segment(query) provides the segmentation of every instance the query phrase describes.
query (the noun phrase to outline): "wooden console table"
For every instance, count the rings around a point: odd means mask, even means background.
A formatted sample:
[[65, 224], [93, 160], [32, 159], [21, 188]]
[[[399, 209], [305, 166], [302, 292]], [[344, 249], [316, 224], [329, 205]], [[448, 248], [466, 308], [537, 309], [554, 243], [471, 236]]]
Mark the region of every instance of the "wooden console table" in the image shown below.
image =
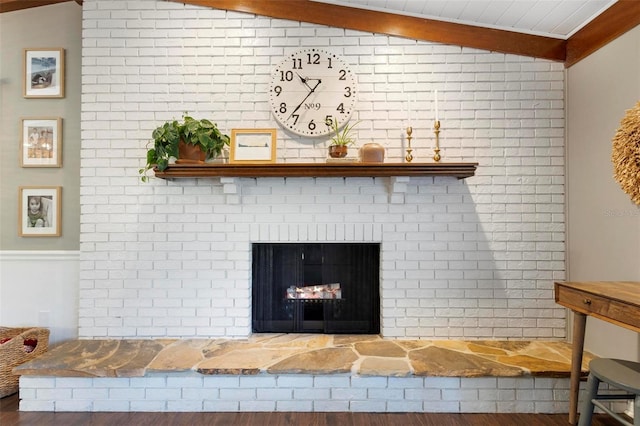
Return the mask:
[[592, 316], [640, 333], [640, 282], [617, 281], [613, 282], [593, 281], [595, 282], [555, 282], [555, 302], [572, 310], [574, 314], [572, 360], [570, 386], [569, 423], [576, 424], [578, 404], [578, 395], [585, 335], [586, 317]]

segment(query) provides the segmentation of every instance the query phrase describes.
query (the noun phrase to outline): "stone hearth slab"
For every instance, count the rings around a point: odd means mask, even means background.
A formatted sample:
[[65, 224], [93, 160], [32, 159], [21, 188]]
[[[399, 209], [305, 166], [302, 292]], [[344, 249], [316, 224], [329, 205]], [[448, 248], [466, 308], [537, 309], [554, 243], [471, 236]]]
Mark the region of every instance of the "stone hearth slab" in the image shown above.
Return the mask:
[[290, 374], [294, 373], [303, 374], [329, 374], [348, 373], [352, 371], [353, 364], [358, 360], [358, 356], [353, 349], [345, 347], [330, 347], [328, 348], [318, 349], [298, 354], [290, 357], [272, 366], [267, 368], [267, 372], [273, 374]]
[[[350, 374], [368, 376], [432, 376], [463, 377], [504, 376], [508, 377], [523, 376], [570, 377], [571, 344], [565, 342], [543, 341], [400, 340], [384, 339], [379, 336], [300, 334], [257, 334], [245, 340], [220, 339], [92, 340], [77, 340], [61, 344], [35, 359], [15, 368], [14, 373], [22, 375], [70, 377], [142, 377], [148, 373], [175, 372], [194, 372], [210, 375], [302, 374]], [[585, 352], [582, 369], [585, 375], [592, 355]]]

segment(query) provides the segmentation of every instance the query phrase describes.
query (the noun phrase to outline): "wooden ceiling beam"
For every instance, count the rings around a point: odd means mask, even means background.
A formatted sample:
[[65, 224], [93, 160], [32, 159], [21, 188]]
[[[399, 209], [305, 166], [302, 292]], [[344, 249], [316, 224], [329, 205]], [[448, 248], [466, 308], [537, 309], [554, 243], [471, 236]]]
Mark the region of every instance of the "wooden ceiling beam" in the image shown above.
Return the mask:
[[625, 33], [640, 24], [640, 1], [636, 0], [618, 0], [618, 1], [569, 38], [567, 42], [567, 52], [566, 56], [565, 67], [569, 67]]
[[[15, 11], [25, 9], [47, 5], [67, 2], [72, 0], [0, 0], [0, 13]], [[73, 0], [77, 3], [81, 5], [83, 0]]]
[[[204, 6], [225, 10], [243, 12], [275, 18], [314, 23], [324, 25], [440, 43], [540, 58], [564, 62], [565, 67], [569, 67], [618, 37], [640, 24], [640, 0], [619, 0], [566, 41], [559, 39], [427, 19], [336, 5], [306, 0], [169, 0], [175, 2]], [[72, 0], [0, 0], [0, 13], [72, 1]], [[83, 0], [73, 0], [81, 5]]]
[[168, 0], [175, 2], [203, 6], [225, 10], [242, 12], [282, 19], [305, 22], [414, 39], [500, 52], [548, 59], [561, 62], [565, 60], [566, 41], [560, 39], [524, 34], [516, 32], [492, 29], [368, 10], [317, 2], [308, 0]]

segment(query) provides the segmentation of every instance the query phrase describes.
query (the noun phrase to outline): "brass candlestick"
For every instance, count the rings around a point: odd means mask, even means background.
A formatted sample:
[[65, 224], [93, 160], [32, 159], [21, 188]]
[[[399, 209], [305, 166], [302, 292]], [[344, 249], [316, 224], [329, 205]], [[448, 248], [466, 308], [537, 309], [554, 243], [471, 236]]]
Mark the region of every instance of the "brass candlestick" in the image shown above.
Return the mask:
[[406, 130], [407, 135], [408, 147], [406, 150], [407, 154], [406, 153], [405, 160], [410, 163], [413, 159], [411, 144], [412, 134], [412, 127], [407, 127]]
[[440, 153], [439, 141], [440, 125], [440, 121], [436, 120], [434, 123], [435, 142], [435, 146], [433, 159], [435, 162], [439, 162], [441, 158]]

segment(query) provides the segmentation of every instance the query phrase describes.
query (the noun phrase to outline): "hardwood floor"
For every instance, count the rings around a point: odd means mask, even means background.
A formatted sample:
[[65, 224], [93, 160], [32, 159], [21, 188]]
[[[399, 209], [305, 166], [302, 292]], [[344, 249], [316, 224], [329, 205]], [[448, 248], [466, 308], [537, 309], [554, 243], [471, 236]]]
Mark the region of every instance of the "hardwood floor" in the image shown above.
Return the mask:
[[[160, 426], [177, 425], [200, 426], [357, 426], [384, 426], [388, 425], [399, 426], [515, 426], [568, 426], [568, 418], [566, 414], [461, 414], [435, 413], [290, 413], [172, 413], [82, 413], [18, 412], [18, 393], [4, 398], [0, 399], [0, 425], [5, 426], [77, 426], [91, 425], [96, 426]], [[607, 416], [595, 414], [592, 426], [619, 426], [617, 422]]]

